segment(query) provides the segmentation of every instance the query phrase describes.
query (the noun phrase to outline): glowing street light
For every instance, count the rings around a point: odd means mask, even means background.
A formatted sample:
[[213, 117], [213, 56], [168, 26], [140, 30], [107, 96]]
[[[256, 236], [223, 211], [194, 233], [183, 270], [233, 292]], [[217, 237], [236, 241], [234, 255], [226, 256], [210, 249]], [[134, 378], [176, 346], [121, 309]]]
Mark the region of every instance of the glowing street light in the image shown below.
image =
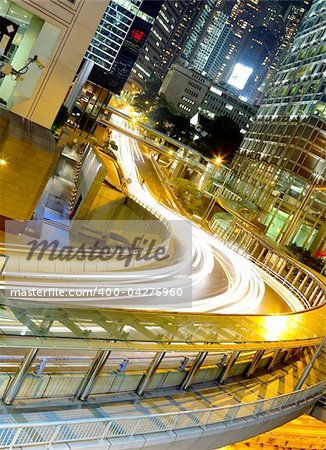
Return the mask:
[[4, 159], [0, 159], [0, 164], [1, 166], [5, 166], [7, 163]]
[[223, 162], [223, 158], [219, 156], [216, 156], [214, 159], [215, 164], [218, 165], [222, 164]]

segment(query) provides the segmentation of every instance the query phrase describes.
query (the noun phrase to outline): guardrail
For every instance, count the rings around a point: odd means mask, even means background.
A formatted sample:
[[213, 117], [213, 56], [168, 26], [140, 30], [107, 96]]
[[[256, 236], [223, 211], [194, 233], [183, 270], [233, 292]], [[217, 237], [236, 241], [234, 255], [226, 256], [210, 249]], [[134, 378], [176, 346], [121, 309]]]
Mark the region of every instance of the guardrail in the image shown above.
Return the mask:
[[244, 419], [256, 421], [259, 417], [276, 414], [285, 409], [293, 409], [321, 397], [325, 386], [326, 382], [321, 382], [316, 385], [300, 391], [254, 402], [207, 409], [134, 416], [122, 416], [98, 419], [71, 420], [22, 424], [0, 424], [0, 448], [10, 450], [17, 447], [22, 447], [30, 445], [50, 445], [68, 442], [113, 438], [118, 437], [131, 437], [148, 433], [163, 432], [171, 432], [175, 430], [186, 429], [192, 427], [202, 427], [223, 422], [231, 425], [238, 420]]
[[325, 304], [326, 298], [325, 285], [321, 279], [299, 263], [283, 252], [278, 250], [267, 243], [263, 238], [258, 236], [252, 232], [237, 219], [230, 228], [226, 230], [219, 226], [213, 219], [210, 226], [216, 237], [219, 237], [226, 245], [244, 256], [270, 275], [283, 285], [296, 296], [305, 310], [319, 307]]

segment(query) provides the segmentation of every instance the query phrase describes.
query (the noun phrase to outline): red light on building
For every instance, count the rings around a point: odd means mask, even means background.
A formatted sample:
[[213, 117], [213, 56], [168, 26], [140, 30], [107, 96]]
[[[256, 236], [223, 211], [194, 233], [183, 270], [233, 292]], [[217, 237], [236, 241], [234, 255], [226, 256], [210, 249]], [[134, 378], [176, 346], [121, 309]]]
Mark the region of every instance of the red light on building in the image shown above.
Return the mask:
[[316, 254], [316, 258], [325, 258], [326, 256], [326, 251], [324, 250], [318, 250]]
[[145, 34], [145, 32], [139, 29], [134, 29], [131, 34], [132, 38], [138, 43], [140, 43], [142, 40]]

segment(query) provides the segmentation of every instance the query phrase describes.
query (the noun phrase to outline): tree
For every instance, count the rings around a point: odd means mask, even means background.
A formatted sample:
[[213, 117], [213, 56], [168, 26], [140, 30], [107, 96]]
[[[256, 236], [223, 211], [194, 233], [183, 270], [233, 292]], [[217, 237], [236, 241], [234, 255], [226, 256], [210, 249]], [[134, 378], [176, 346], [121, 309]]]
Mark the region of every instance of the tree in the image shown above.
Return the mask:
[[135, 96], [133, 103], [134, 108], [141, 112], [145, 110], [151, 109], [159, 107], [158, 101], [159, 99], [158, 93], [161, 85], [161, 81], [158, 77], [152, 76], [147, 82], [145, 86], [143, 91]]
[[197, 188], [191, 181], [181, 178], [177, 178], [173, 180], [173, 189], [181, 204], [189, 213], [199, 215], [203, 215], [206, 210], [208, 206], [209, 201]]
[[240, 129], [236, 122], [225, 116], [218, 116], [213, 121], [209, 119], [201, 117], [202, 130], [206, 132], [207, 136], [199, 140], [196, 148], [205, 155], [209, 156], [222, 155], [227, 162], [231, 161], [234, 155], [239, 148], [243, 139]]

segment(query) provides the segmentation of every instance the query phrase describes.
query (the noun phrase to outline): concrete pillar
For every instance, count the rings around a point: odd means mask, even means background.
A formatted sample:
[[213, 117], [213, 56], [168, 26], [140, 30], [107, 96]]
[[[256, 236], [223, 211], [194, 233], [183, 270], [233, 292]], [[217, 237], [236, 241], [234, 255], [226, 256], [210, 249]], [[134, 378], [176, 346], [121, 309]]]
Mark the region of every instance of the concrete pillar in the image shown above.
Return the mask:
[[85, 401], [87, 400], [95, 383], [97, 377], [100, 372], [105, 364], [111, 352], [103, 350], [99, 350], [96, 355], [91, 365], [88, 370], [86, 375], [82, 381], [75, 395], [75, 399]]
[[236, 361], [240, 354], [240, 351], [234, 351], [230, 357], [229, 360], [221, 373], [219, 377], [218, 382], [221, 384], [226, 380], [228, 376]]
[[285, 354], [283, 358], [283, 362], [285, 363], [289, 361], [289, 359], [291, 359], [294, 355], [294, 349], [288, 349]]
[[[314, 285], [314, 281], [312, 278], [306, 289], [304, 293], [304, 296], [307, 297], [308, 297], [309, 294]], [[315, 291], [316, 289], [316, 285], [314, 290]]]
[[322, 341], [315, 351], [310, 362], [306, 367], [300, 378], [297, 383], [297, 384], [294, 389], [294, 391], [299, 390], [301, 389], [304, 383], [312, 368], [314, 363], [322, 349], [326, 341], [326, 337], [324, 337]]
[[325, 294], [322, 292], [324, 291], [322, 291], [317, 303], [316, 302], [316, 306], [321, 306], [325, 301]]
[[249, 377], [253, 375], [261, 359], [265, 352], [265, 350], [258, 350], [256, 351], [250, 366], [248, 370], [246, 375]]
[[[242, 250], [246, 250], [245, 249], [248, 244], [249, 243], [246, 243], [247, 238], [248, 240], [248, 235], [245, 233], [239, 243], [239, 248], [242, 248]], [[247, 244], [243, 246], [244, 243], [245, 243]]]
[[[253, 238], [251, 236], [247, 236], [247, 240], [246, 244], [243, 249], [244, 253], [247, 253], [249, 249], [253, 242]], [[248, 254], [250, 255], [253, 253], [251, 252]]]
[[323, 289], [321, 288], [319, 288], [319, 292], [317, 289], [317, 295], [315, 294], [316, 296], [314, 300], [313, 298], [312, 305], [313, 307], [314, 305], [314, 307], [318, 305], [319, 304], [319, 300], [322, 298], [323, 294]]
[[186, 390], [191, 384], [195, 376], [200, 368], [206, 357], [208, 353], [209, 352], [199, 352], [193, 364], [181, 384], [180, 388]]
[[250, 253], [251, 256], [253, 256], [258, 248], [260, 244], [258, 243], [260, 242], [256, 242], [251, 252]]
[[273, 255], [273, 253], [269, 251], [268, 252], [265, 257], [265, 261], [264, 259], [263, 264], [267, 266], [267, 265], [269, 261]]
[[25, 358], [13, 379], [6, 390], [4, 395], [3, 402], [8, 405], [12, 404], [16, 397], [21, 387], [26, 375], [32, 364], [38, 352], [39, 348], [30, 349], [25, 356]]
[[268, 370], [272, 370], [274, 367], [278, 359], [278, 358], [282, 351], [282, 349], [279, 349], [275, 350], [271, 358], [271, 359], [266, 368]]
[[287, 261], [283, 260], [282, 264], [280, 266], [277, 271], [277, 272], [281, 277], [283, 272], [283, 271], [286, 267], [287, 263]]
[[88, 60], [84, 60], [83, 64], [79, 73], [76, 78], [73, 86], [65, 102], [65, 105], [68, 109], [69, 113], [71, 113], [74, 106], [82, 89], [84, 86], [91, 72], [94, 65], [94, 63], [93, 62]]
[[150, 365], [146, 373], [139, 384], [136, 390], [136, 393], [141, 396], [146, 389], [149, 384], [159, 365], [163, 359], [166, 352], [157, 352], [153, 359], [152, 360]]

